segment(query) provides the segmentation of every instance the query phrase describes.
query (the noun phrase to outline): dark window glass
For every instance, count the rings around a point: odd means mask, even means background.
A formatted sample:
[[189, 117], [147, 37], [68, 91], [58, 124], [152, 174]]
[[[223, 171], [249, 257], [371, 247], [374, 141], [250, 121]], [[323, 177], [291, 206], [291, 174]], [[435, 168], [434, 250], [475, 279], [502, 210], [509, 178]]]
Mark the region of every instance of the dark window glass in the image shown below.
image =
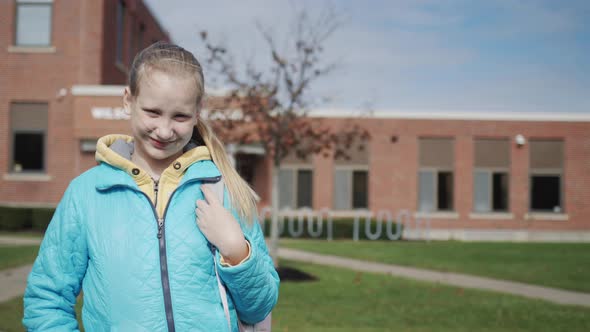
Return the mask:
[[560, 186], [560, 175], [533, 175], [531, 182], [531, 206], [532, 210], [559, 212], [561, 211], [560, 197], [561, 195]]
[[255, 155], [245, 154], [236, 154], [235, 157], [236, 165], [236, 169], [239, 175], [247, 182], [252, 186], [254, 181], [255, 169], [258, 163], [259, 158]]
[[123, 44], [124, 40], [125, 22], [125, 5], [122, 1], [118, 1], [117, 4], [116, 21], [117, 19], [116, 53], [116, 61], [122, 64], [123, 60]]
[[493, 191], [492, 195], [493, 199], [493, 211], [508, 211], [508, 175], [505, 173], [494, 173], [492, 181], [493, 181]]
[[368, 208], [368, 171], [353, 171], [353, 208]]
[[306, 207], [312, 207], [312, 170], [299, 170], [297, 177], [297, 208]]
[[45, 168], [43, 164], [44, 158], [44, 135], [41, 133], [18, 133], [14, 133], [13, 158], [13, 171], [41, 171]]
[[453, 210], [453, 177], [451, 172], [438, 172], [438, 191], [437, 193], [438, 197], [438, 210]]

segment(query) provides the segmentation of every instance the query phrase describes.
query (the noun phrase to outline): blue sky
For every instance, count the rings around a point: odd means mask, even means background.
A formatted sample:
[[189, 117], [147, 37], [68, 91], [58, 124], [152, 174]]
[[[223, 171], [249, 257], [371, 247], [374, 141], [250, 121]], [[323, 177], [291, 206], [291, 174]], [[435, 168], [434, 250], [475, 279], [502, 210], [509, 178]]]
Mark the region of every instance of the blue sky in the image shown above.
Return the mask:
[[396, 0], [384, 1], [370, 0], [310, 1], [267, 0], [217, 1], [183, 0], [162, 1], [145, 0], [174, 41], [198, 55], [203, 54], [198, 32], [207, 29], [213, 39], [224, 41], [243, 62], [249, 59], [262, 66], [269, 60], [265, 45], [256, 29], [256, 22], [271, 28], [277, 40], [285, 39], [295, 10], [305, 8], [313, 13], [332, 5], [343, 18], [343, 23], [327, 42], [325, 60], [339, 63], [337, 71], [317, 82], [312, 92], [316, 100], [325, 100], [315, 106], [323, 108], [358, 109], [370, 108], [381, 111], [459, 111], [482, 112], [498, 111], [523, 112], [590, 112], [590, 0], [562, 0]]

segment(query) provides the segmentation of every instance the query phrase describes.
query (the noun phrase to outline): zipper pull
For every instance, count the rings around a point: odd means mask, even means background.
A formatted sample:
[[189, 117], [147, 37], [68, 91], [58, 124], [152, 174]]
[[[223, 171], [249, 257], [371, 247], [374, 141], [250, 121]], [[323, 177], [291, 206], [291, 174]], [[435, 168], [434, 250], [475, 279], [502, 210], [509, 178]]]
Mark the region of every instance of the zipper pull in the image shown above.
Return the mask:
[[160, 239], [162, 238], [162, 230], [164, 222], [164, 220], [163, 218], [159, 218], [158, 221], [158, 233], [157, 238]]

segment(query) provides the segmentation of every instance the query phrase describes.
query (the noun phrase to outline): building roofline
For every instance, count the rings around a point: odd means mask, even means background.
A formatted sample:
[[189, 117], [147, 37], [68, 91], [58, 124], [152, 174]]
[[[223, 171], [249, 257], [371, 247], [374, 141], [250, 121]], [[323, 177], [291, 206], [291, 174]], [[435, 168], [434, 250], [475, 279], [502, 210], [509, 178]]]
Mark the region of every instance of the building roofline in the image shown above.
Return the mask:
[[358, 110], [344, 109], [315, 109], [308, 112], [311, 117], [334, 118], [361, 117], [366, 118], [389, 119], [411, 119], [434, 120], [477, 120], [500, 121], [535, 121], [539, 122], [543, 121], [566, 122], [590, 122], [590, 113], [562, 112], [518, 112], [496, 111], [456, 111], [434, 110], [379, 110], [368, 112], [363, 112]]
[[[544, 121], [555, 122], [590, 122], [590, 112], [586, 113], [566, 112], [517, 112], [495, 111], [456, 111], [434, 110], [387, 110], [383, 109], [364, 113], [358, 110], [335, 108], [331, 109], [327, 108], [318, 108], [310, 111], [309, 115], [313, 117], [326, 118], [343, 118], [358, 117], [378, 119], [454, 120], [476, 120], [499, 121], [531, 121], [540, 122]], [[117, 96], [122, 97], [125, 85], [75, 85], [70, 88], [72, 96]], [[206, 93], [211, 96], [224, 96], [225, 89], [206, 89]]]
[[[107, 96], [122, 97], [124, 93], [125, 85], [73, 85], [70, 90], [71, 94], [75, 96]], [[212, 89], [206, 89], [206, 93], [211, 96], [223, 96], [225, 91], [226, 90]]]

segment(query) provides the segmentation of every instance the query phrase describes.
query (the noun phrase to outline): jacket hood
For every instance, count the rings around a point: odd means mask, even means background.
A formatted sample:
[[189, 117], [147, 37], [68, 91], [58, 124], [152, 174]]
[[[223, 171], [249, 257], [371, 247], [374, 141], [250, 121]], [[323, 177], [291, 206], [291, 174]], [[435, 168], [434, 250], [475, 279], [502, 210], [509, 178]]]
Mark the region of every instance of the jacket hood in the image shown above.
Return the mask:
[[[113, 134], [102, 137], [98, 140], [95, 157], [98, 163], [103, 163], [128, 174], [140, 188], [145, 185], [154, 183], [151, 176], [145, 171], [131, 161], [131, 155], [134, 149], [133, 141], [133, 137], [126, 135]], [[178, 183], [190, 166], [200, 161], [211, 161], [211, 155], [207, 146], [197, 146], [191, 142], [184, 148], [185, 152], [165, 169], [162, 173], [160, 179], [166, 178]], [[105, 179], [104, 186], [113, 185], [118, 183], [121, 184], [120, 179], [115, 178]], [[214, 175], [212, 176], [218, 176], [219, 172], [216, 167], [212, 167], [215, 171], [206, 172]]]

